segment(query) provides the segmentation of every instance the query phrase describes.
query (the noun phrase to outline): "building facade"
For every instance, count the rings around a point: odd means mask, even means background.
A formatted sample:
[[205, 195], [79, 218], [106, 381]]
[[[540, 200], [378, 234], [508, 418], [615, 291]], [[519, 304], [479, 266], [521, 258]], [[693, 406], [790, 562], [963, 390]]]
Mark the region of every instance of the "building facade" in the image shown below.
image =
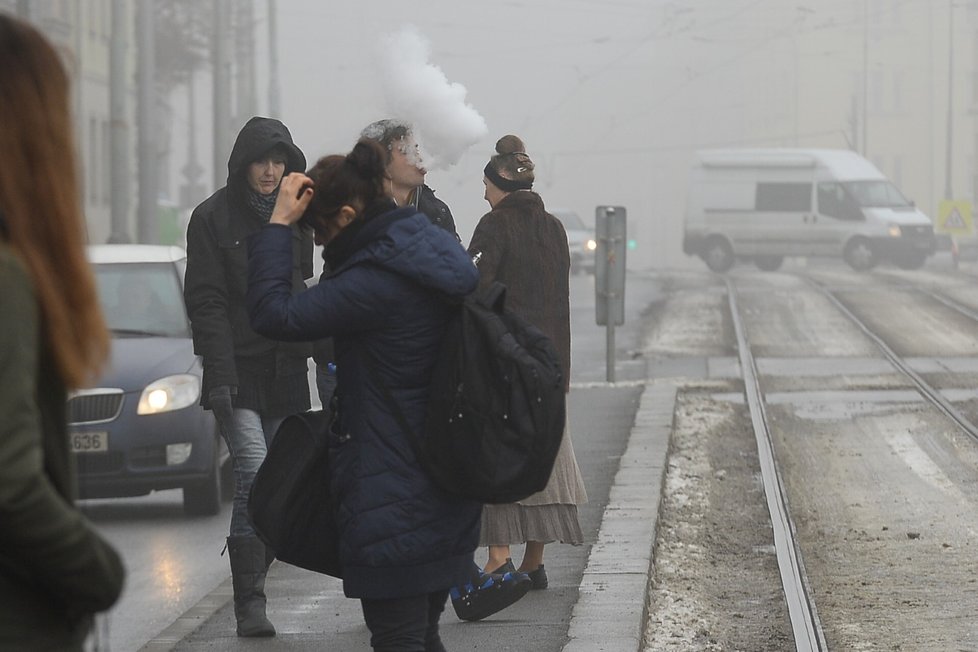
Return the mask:
[[[61, 54], [72, 81], [73, 107], [78, 163], [81, 169], [81, 198], [91, 243], [105, 243], [112, 237], [112, 214], [113, 192], [121, 193], [116, 201], [122, 212], [116, 219], [118, 223], [116, 239], [133, 240], [135, 210], [131, 199], [135, 194], [135, 153], [134, 149], [136, 53], [132, 20], [122, 21], [128, 27], [120, 37], [123, 51], [125, 117], [116, 127], [124, 142], [122, 150], [128, 159], [125, 166], [118, 166], [131, 172], [119, 178], [113, 178], [112, 149], [112, 123], [110, 113], [110, 55], [113, 21], [113, 0], [0, 0], [0, 10], [21, 17], [38, 27], [52, 42]], [[124, 0], [122, 4], [131, 17], [135, 9], [133, 0]]]

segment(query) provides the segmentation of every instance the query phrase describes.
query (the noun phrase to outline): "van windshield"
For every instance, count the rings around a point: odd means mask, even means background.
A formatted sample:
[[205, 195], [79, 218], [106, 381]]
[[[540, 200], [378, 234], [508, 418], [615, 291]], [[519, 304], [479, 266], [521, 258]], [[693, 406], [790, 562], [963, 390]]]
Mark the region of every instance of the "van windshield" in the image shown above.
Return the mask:
[[861, 207], [909, 208], [913, 206], [891, 182], [883, 180], [873, 180], [869, 181], [863, 181], [847, 182], [843, 184], [851, 198]]

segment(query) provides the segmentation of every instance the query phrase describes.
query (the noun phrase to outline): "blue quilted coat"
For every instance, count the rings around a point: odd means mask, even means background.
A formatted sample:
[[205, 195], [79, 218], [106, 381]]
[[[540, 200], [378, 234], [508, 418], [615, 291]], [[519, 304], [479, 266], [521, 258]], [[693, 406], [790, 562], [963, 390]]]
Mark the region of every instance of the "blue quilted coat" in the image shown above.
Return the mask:
[[412, 208], [383, 204], [349, 225], [328, 245], [327, 259], [333, 272], [318, 284], [294, 296], [291, 292], [291, 231], [285, 226], [268, 224], [250, 240], [248, 305], [253, 330], [268, 337], [283, 340], [311, 340], [334, 336], [339, 416], [331, 434], [332, 491], [340, 533], [340, 554], [347, 597], [383, 599], [425, 594], [465, 582], [469, 577], [478, 540], [481, 505], [450, 496], [433, 485], [416, 460], [411, 443], [386, 399], [383, 384], [414, 431], [422, 430], [432, 366], [449, 316], [451, 301], [470, 293], [477, 286], [478, 272], [455, 237]]

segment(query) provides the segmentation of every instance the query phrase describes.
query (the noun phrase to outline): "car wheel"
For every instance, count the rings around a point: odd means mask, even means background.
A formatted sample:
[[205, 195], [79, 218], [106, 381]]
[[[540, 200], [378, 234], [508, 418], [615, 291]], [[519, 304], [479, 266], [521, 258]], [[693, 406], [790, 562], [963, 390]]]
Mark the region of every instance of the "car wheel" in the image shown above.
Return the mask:
[[221, 510], [222, 496], [222, 477], [220, 459], [215, 446], [214, 460], [207, 477], [203, 480], [189, 484], [183, 487], [183, 508], [186, 515], [199, 516], [209, 516], [218, 514]]
[[758, 268], [763, 271], [775, 271], [779, 269], [783, 262], [783, 256], [758, 256], [753, 260]]
[[707, 242], [701, 256], [704, 261], [711, 270], [718, 273], [722, 273], [731, 269], [735, 261], [732, 249], [730, 245], [725, 239], [718, 237], [712, 237]]
[[876, 256], [868, 240], [861, 238], [855, 238], [846, 245], [843, 256], [846, 263], [856, 271], [866, 271], [874, 267], [877, 262]]

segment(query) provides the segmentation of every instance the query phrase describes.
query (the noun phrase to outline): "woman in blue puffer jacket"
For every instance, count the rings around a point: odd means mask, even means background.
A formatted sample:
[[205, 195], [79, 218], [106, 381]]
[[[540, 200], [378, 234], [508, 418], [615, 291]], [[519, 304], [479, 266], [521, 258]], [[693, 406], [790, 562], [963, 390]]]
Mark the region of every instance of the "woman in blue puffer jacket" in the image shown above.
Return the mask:
[[[386, 153], [376, 143], [362, 139], [348, 156], [324, 156], [307, 175], [291, 174], [284, 178], [271, 220], [250, 242], [248, 305], [254, 331], [281, 340], [311, 340], [334, 336], [337, 371], [338, 418], [331, 432], [332, 487], [340, 533], [340, 554], [346, 596], [361, 599], [374, 650], [443, 651], [438, 634], [438, 620], [451, 587], [469, 580], [478, 539], [481, 505], [450, 496], [433, 485], [417, 461], [409, 437], [395, 416], [400, 410], [412, 430], [422, 430], [431, 371], [454, 302], [475, 289], [479, 274], [457, 239], [412, 207], [399, 208], [384, 192]], [[324, 246], [331, 273], [319, 284], [294, 296], [291, 291], [292, 235], [289, 226], [301, 220]]]

